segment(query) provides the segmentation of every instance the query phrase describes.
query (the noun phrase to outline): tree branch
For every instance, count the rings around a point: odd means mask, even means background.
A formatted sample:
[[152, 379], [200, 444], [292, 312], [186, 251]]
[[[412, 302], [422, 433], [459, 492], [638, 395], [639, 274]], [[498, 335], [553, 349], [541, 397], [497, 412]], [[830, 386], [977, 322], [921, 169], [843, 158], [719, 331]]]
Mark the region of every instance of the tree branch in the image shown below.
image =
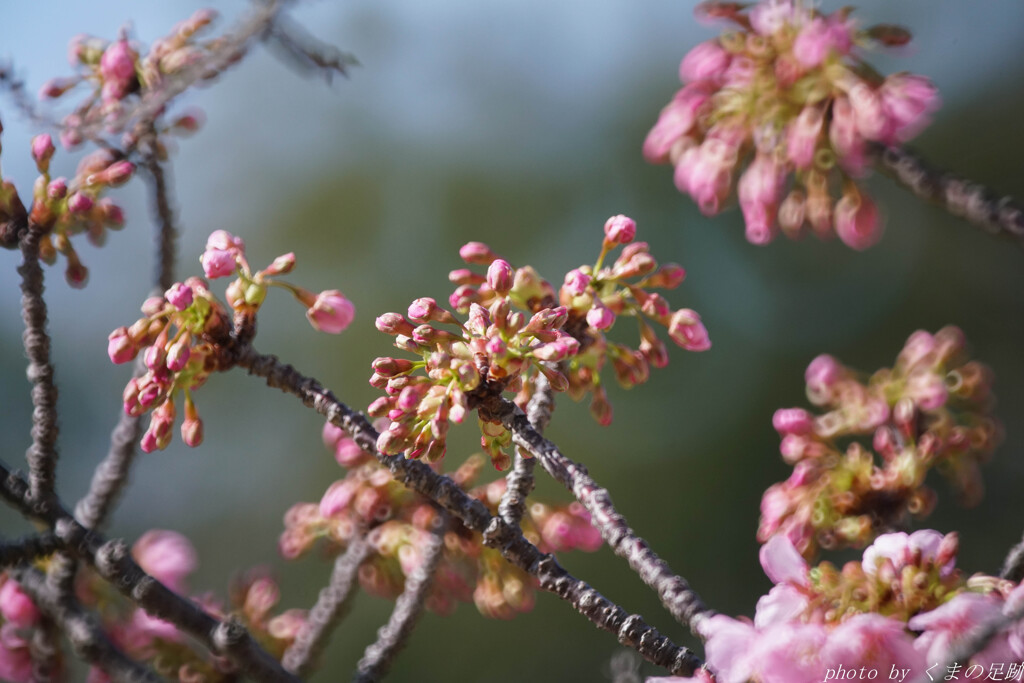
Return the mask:
[[354, 683], [372, 683], [384, 677], [397, 654], [403, 649], [417, 623], [443, 554], [445, 533], [448, 525], [448, 515], [442, 510], [434, 522], [434, 526], [421, 551], [421, 562], [406, 580], [403, 593], [397, 598], [394, 609], [387, 623], [378, 630], [378, 640], [366, 648], [364, 655], [357, 665], [357, 671], [353, 678]]
[[919, 197], [934, 203], [956, 216], [965, 218], [969, 221], [996, 234], [1003, 234], [1024, 242], [1024, 207], [1011, 196], [1000, 196], [988, 188], [951, 173], [936, 169], [910, 150], [899, 147], [888, 147], [875, 143], [870, 150], [876, 160], [876, 166], [887, 175]]
[[143, 681], [157, 683], [163, 680], [151, 670], [128, 657], [112, 643], [104, 632], [96, 615], [81, 608], [73, 598], [61, 596], [50, 587], [43, 572], [32, 568], [23, 567], [13, 572], [13, 577], [29, 595], [37, 606], [58, 625], [67, 636], [76, 654], [87, 662], [100, 668], [111, 676], [114, 681], [137, 682]]
[[1007, 579], [1018, 583], [1024, 580], [1024, 537], [1021, 541], [1011, 548], [1005, 560], [1000, 574], [1000, 578]]
[[702, 663], [690, 650], [677, 645], [644, 622], [640, 615], [630, 615], [596, 591], [585, 582], [570, 575], [551, 555], [542, 553], [524, 538], [518, 529], [491, 515], [481, 502], [470, 497], [449, 477], [435, 473], [430, 467], [419, 461], [383, 454], [376, 447], [377, 433], [362, 414], [354, 412], [314, 379], [302, 375], [294, 367], [280, 362], [276, 357], [257, 353], [251, 346], [235, 349], [235, 362], [252, 374], [264, 378], [268, 385], [296, 396], [306, 405], [327, 418], [330, 422], [346, 431], [359, 446], [388, 468], [396, 480], [443, 507], [462, 521], [467, 528], [482, 533], [485, 544], [500, 550], [505, 559], [537, 578], [542, 589], [556, 594], [599, 628], [616, 634], [621, 643], [635, 649], [650, 662], [666, 668], [676, 675], [690, 675]]
[[512, 432], [514, 443], [531, 453], [554, 478], [566, 487], [591, 514], [592, 522], [615, 553], [624, 558], [645, 583], [656, 591], [664, 605], [675, 618], [696, 634], [698, 620], [711, 612], [682, 577], [672, 572], [667, 563], [658, 556], [644, 539], [636, 535], [615, 507], [607, 490], [596, 483], [589, 475], [585, 467], [564, 456], [555, 444], [546, 439], [532, 427], [526, 415], [511, 401], [501, 399], [497, 406], [487, 406], [493, 417], [500, 419], [505, 427]]
[[317, 72], [323, 76], [328, 83], [332, 82], [335, 73], [347, 77], [349, 67], [358, 65], [358, 61], [353, 55], [341, 51], [334, 46], [318, 40], [302, 27], [282, 14], [270, 24], [266, 34], [267, 45], [272, 48], [277, 48], [278, 52], [297, 69], [304, 73]]
[[350, 609], [357, 584], [358, 569], [371, 550], [364, 534], [358, 534], [350, 543], [345, 552], [336, 559], [328, 585], [324, 587], [292, 644], [285, 652], [281, 662], [285, 669], [301, 677], [307, 676], [312, 672], [319, 656], [337, 625]]
[[26, 564], [56, 552], [61, 546], [60, 542], [52, 533], [30, 534], [14, 541], [0, 542], [0, 568], [12, 567], [21, 564]]
[[25, 328], [23, 335], [24, 348], [29, 361], [27, 375], [33, 386], [31, 394], [33, 405], [32, 445], [26, 454], [30, 472], [30, 496], [36, 506], [48, 506], [55, 497], [54, 491], [57, 459], [56, 442], [58, 430], [56, 409], [57, 391], [53, 381], [53, 368], [50, 362], [50, 339], [46, 331], [47, 309], [44, 297], [44, 276], [39, 260], [39, 242], [42, 235], [38, 228], [32, 226], [21, 242], [23, 262], [18, 271], [22, 278], [22, 312]]
[[[526, 499], [534, 487], [533, 473], [536, 463], [534, 458], [517, 447], [513, 468], [506, 477], [506, 489], [499, 503], [499, 514], [506, 523], [515, 526], [520, 524], [526, 508]], [[541, 434], [550, 421], [554, 406], [554, 396], [550, 384], [544, 375], [538, 373], [536, 380], [535, 393], [530, 399], [527, 406], [528, 417], [531, 425]]]
[[30, 518], [48, 525], [70, 554], [88, 564], [121, 593], [152, 616], [170, 622], [199, 641], [212, 652], [227, 657], [243, 673], [261, 681], [298, 683], [298, 679], [281, 668], [280, 664], [261, 648], [241, 625], [232, 619], [222, 621], [211, 616], [193, 602], [177, 594], [141, 569], [132, 559], [127, 545], [121, 540], [109, 541], [97, 532], [90, 531], [75, 520], [59, 505], [42, 508], [31, 504], [28, 486], [22, 478], [0, 463], [0, 497]]

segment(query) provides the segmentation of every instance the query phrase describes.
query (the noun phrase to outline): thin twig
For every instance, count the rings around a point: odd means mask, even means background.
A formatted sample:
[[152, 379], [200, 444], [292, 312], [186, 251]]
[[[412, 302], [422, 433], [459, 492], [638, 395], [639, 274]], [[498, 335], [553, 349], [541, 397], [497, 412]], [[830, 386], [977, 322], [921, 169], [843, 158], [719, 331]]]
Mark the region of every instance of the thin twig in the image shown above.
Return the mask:
[[501, 420], [505, 427], [512, 432], [514, 443], [530, 452], [553, 477], [567, 488], [590, 513], [592, 522], [615, 553], [624, 558], [645, 583], [656, 591], [664, 605], [677, 620], [698, 635], [698, 621], [711, 612], [682, 577], [672, 572], [667, 563], [656, 554], [645, 540], [634, 533], [623, 516], [617, 511], [607, 490], [591, 478], [584, 466], [566, 457], [555, 444], [545, 438], [532, 427], [526, 415], [511, 401], [501, 399], [495, 406], [486, 406], [490, 416]]
[[1000, 574], [1000, 578], [1007, 579], [1018, 583], [1024, 580], [1024, 537], [1021, 541], [1011, 548], [1005, 560]]
[[312, 671], [319, 656], [337, 625], [349, 610], [355, 593], [359, 568], [370, 552], [370, 546], [364, 534], [359, 534], [350, 543], [346, 551], [336, 559], [329, 582], [320, 592], [317, 600], [291, 646], [287, 649], [282, 658], [282, 663], [285, 669], [301, 677], [307, 677]]
[[58, 504], [43, 509], [30, 503], [28, 483], [0, 462], [0, 497], [31, 519], [45, 524], [53, 530], [67, 552], [93, 567], [99, 575], [135, 604], [154, 617], [170, 622], [180, 630], [191, 635], [212, 652], [227, 657], [244, 674], [261, 681], [298, 683], [298, 679], [281, 668], [280, 664], [257, 644], [242, 625], [233, 619], [219, 620], [188, 599], [180, 596], [143, 570], [132, 559], [127, 545], [121, 540], [108, 541], [100, 534], [85, 528]]
[[13, 572], [13, 577], [28, 594], [39, 608], [56, 623], [67, 636], [76, 654], [87, 662], [100, 668], [112, 677], [113, 681], [150, 682], [157, 683], [163, 680], [151, 670], [128, 657], [112, 643], [104, 632], [96, 615], [83, 609], [73, 598], [61, 597], [50, 588], [42, 571], [31, 568], [21, 568]]
[[250, 373], [265, 379], [268, 385], [296, 396], [308, 407], [313, 409], [347, 432], [358, 445], [389, 469], [396, 480], [446, 509], [471, 530], [481, 533], [486, 544], [499, 550], [506, 560], [537, 578], [541, 589], [556, 594], [599, 628], [616, 634], [620, 643], [636, 649], [645, 659], [678, 675], [690, 675], [702, 663], [691, 651], [677, 645], [650, 626], [638, 615], [631, 615], [604, 597], [585, 582], [570, 575], [553, 556], [541, 552], [524, 538], [520, 530], [491, 515], [481, 502], [467, 495], [451, 478], [437, 473], [420, 461], [381, 453], [376, 446], [378, 434], [362, 414], [354, 412], [314, 379], [304, 376], [290, 365], [280, 362], [276, 357], [257, 353], [252, 347], [244, 346], [235, 350], [235, 362]]
[[347, 77], [349, 68], [358, 65], [358, 61], [353, 55], [341, 51], [334, 46], [318, 40], [301, 26], [291, 20], [282, 13], [269, 27], [266, 34], [266, 42], [269, 47], [274, 48], [293, 66], [304, 73], [318, 72], [330, 84], [335, 74]]
[[896, 147], [886, 147], [876, 144], [871, 150], [875, 157], [877, 167], [917, 196], [935, 203], [947, 211], [994, 233], [1007, 235], [1019, 241], [1024, 241], [1024, 207], [1011, 196], [1001, 196], [984, 186], [959, 176], [933, 167], [920, 157], [906, 148]]
[[[537, 461], [522, 449], [517, 447], [513, 468], [506, 477], [506, 489], [500, 501], [498, 511], [503, 520], [510, 525], [516, 526], [520, 524], [526, 508], [526, 499], [535, 486], [533, 472]], [[535, 392], [527, 404], [527, 411], [530, 422], [538, 433], [542, 433], [550, 421], [554, 406], [554, 396], [549, 382], [543, 374], [537, 373]]]
[[372, 683], [384, 677], [396, 656], [404, 647], [419, 619], [443, 554], [445, 533], [448, 525], [448, 515], [443, 511], [434, 520], [431, 532], [420, 551], [422, 560], [411, 575], [407, 576], [403, 593], [397, 598], [394, 609], [387, 623], [378, 630], [378, 639], [367, 647], [357, 666], [357, 670], [353, 678], [354, 683]]
[[33, 385], [31, 394], [33, 406], [32, 444], [26, 455], [29, 466], [30, 493], [33, 504], [46, 507], [56, 495], [54, 491], [57, 459], [56, 442], [58, 430], [56, 408], [57, 390], [53, 381], [53, 368], [50, 362], [50, 339], [46, 331], [47, 307], [44, 298], [44, 275], [39, 259], [39, 242], [42, 236], [39, 229], [32, 227], [22, 240], [23, 264], [17, 269], [22, 278], [22, 311], [25, 328], [23, 335], [24, 348], [29, 361], [27, 375]]

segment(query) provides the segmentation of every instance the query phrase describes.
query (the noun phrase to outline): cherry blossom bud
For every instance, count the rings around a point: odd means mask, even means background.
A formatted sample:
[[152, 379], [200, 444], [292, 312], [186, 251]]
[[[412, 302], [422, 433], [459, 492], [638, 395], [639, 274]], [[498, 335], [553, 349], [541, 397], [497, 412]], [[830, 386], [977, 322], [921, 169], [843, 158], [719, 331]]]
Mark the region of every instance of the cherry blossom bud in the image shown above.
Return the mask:
[[609, 329], [615, 323], [615, 314], [597, 299], [586, 315], [587, 324], [592, 328], [603, 331]]
[[[18, 583], [9, 577], [0, 588], [0, 613], [7, 622], [18, 628], [30, 628], [38, 622], [40, 616], [40, 612], [31, 599], [20, 587]], [[5, 651], [0, 657], [8, 656]]]
[[206, 245], [206, 251], [217, 249], [239, 254], [244, 254], [244, 243], [242, 239], [233, 235], [225, 230], [216, 230], [209, 235]]
[[579, 296], [585, 293], [591, 281], [591, 276], [578, 269], [575, 269], [566, 274], [563, 287], [564, 291], [571, 296]]
[[132, 555], [141, 568], [176, 592], [184, 592], [186, 578], [199, 566], [196, 552], [190, 541], [178, 532], [167, 530], [150, 530], [141, 536], [132, 547]]
[[273, 276], [290, 273], [294, 267], [296, 261], [294, 253], [290, 252], [289, 253], [279, 256], [268, 267], [262, 271], [265, 275]]
[[185, 368], [191, 356], [191, 340], [190, 335], [184, 334], [180, 339], [170, 346], [167, 352], [166, 363], [167, 368], [172, 372], [177, 372]]
[[193, 301], [193, 292], [191, 288], [181, 282], [175, 284], [165, 292], [165, 298], [170, 303], [179, 311], [183, 311], [189, 307]]
[[228, 276], [234, 273], [236, 266], [236, 254], [230, 251], [209, 247], [202, 255], [200, 260], [206, 277], [211, 279], [215, 279]]
[[731, 56], [720, 44], [717, 40], [710, 40], [699, 44], [690, 50], [681, 62], [679, 72], [680, 80], [685, 83], [693, 81], [714, 80], [722, 77], [730, 62]]
[[617, 215], [608, 219], [605, 224], [604, 229], [607, 244], [628, 244], [634, 240], [636, 232], [636, 224], [634, 220], [624, 215]]
[[803, 25], [798, 34], [793, 44], [793, 56], [806, 68], [813, 68], [818, 66], [823, 62], [834, 45], [832, 33], [824, 19], [818, 18]]
[[31, 149], [32, 155], [40, 172], [46, 173], [55, 150], [50, 134], [42, 134], [34, 137], [31, 142]]
[[408, 317], [412, 322], [419, 323], [424, 323], [432, 321], [434, 312], [438, 307], [435, 299], [428, 297], [424, 297], [413, 301], [407, 312]]
[[481, 265], [488, 265], [498, 257], [486, 244], [479, 242], [469, 242], [461, 247], [459, 253], [460, 257], [467, 263]]
[[806, 106], [792, 122], [787, 129], [786, 141], [787, 145], [787, 154], [789, 158], [797, 168], [802, 169], [810, 167], [813, 162], [818, 141], [823, 128], [824, 118], [824, 109], [814, 106]]
[[375, 324], [377, 329], [382, 332], [389, 335], [402, 335], [411, 336], [414, 326], [405, 319], [401, 314], [392, 312], [383, 314], [376, 319]]
[[711, 348], [711, 343], [707, 330], [701, 321], [699, 314], [690, 309], [680, 309], [673, 314], [669, 323], [669, 336], [678, 346], [691, 351], [704, 351]]
[[89, 211], [93, 205], [93, 200], [88, 196], [79, 192], [75, 192], [68, 198], [67, 205], [69, 211], [76, 214], [83, 214]]
[[326, 290], [317, 295], [315, 302], [307, 309], [307, 318], [315, 329], [329, 333], [336, 334], [345, 330], [353, 320], [355, 313], [355, 306], [339, 290]]
[[781, 435], [792, 434], [800, 435], [809, 433], [812, 429], [813, 425], [813, 418], [806, 410], [799, 408], [793, 408], [789, 409], [781, 409], [776, 411], [773, 417], [773, 426]]
[[514, 270], [507, 262], [502, 259], [495, 259], [490, 263], [487, 273], [487, 285], [498, 294], [502, 296], [507, 295], [512, 288], [514, 281]]
[[47, 187], [47, 196], [51, 199], [63, 199], [67, 194], [67, 183], [66, 179], [62, 177], [58, 177], [50, 182]]
[[835, 207], [835, 229], [838, 236], [846, 245], [858, 250], [862, 250], [874, 245], [881, 237], [883, 227], [878, 209], [866, 194], [860, 191], [853, 191], [843, 195]]
[[122, 326], [113, 331], [108, 338], [108, 354], [112, 362], [116, 364], [121, 364], [129, 361], [135, 358], [139, 350], [128, 334], [127, 328]]

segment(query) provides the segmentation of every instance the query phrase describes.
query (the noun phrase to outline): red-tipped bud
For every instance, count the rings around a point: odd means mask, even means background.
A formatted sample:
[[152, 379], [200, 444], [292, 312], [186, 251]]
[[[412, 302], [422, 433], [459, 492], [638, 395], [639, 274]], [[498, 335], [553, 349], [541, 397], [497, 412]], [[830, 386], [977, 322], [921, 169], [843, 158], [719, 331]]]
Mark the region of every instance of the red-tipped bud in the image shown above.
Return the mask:
[[496, 259], [491, 262], [487, 272], [487, 283], [491, 289], [501, 296], [506, 295], [512, 288], [515, 276], [515, 272], [508, 262], [501, 259]]

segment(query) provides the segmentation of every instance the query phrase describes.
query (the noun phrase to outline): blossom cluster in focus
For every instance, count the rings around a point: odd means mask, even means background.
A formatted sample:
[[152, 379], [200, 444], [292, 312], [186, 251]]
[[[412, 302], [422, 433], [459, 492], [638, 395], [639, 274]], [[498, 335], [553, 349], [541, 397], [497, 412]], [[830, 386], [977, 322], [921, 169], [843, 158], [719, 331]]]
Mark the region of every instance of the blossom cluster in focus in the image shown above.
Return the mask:
[[808, 228], [821, 239], [837, 235], [846, 245], [861, 251], [878, 241], [883, 227], [880, 212], [858, 181], [868, 170], [871, 143], [895, 145], [908, 141], [926, 126], [938, 103], [937, 91], [925, 77], [904, 73], [882, 76], [861, 59], [861, 49], [878, 45], [901, 45], [910, 40], [906, 30], [883, 25], [859, 29], [847, 6], [827, 15], [796, 0], [763, 0], [748, 7], [739, 3], [705, 2], [697, 8], [697, 14], [729, 22], [731, 30], [692, 49], [681, 62], [679, 73], [684, 86], [664, 109], [644, 142], [643, 152], [648, 162], [673, 164], [676, 188], [691, 196], [705, 215], [715, 215], [736, 195], [745, 218], [747, 239], [754, 244], [768, 244], [781, 229], [788, 237], [799, 238]]
[[[555, 391], [567, 391], [577, 400], [590, 393], [592, 414], [602, 425], [610, 424], [612, 413], [600, 372], [610, 362], [617, 380], [627, 388], [647, 380], [650, 366], [664, 367], [669, 356], [652, 325], [666, 326], [670, 338], [685, 350], [704, 351], [711, 345], [700, 316], [691, 309], [672, 310], [664, 297], [650, 289], [673, 289], [681, 283], [686, 271], [674, 264], [658, 265], [644, 242], [634, 242], [636, 227], [633, 219], [616, 215], [607, 221], [601, 251], [595, 265], [585, 265], [568, 272], [558, 292], [530, 266], [515, 268], [479, 241], [463, 245], [459, 255], [470, 265], [487, 266], [486, 275], [467, 268], [451, 271], [450, 280], [458, 286], [448, 300], [454, 310], [469, 317], [464, 323], [430, 297], [416, 299], [406, 313], [387, 313], [377, 318], [377, 329], [394, 337], [396, 347], [420, 357], [416, 359], [382, 357], [375, 360], [370, 384], [387, 392], [370, 406], [370, 415], [392, 420], [377, 444], [382, 452], [435, 461], [444, 456], [449, 422], [461, 423], [469, 412], [508, 392], [517, 394], [516, 403], [524, 407], [540, 374], [546, 377]], [[511, 461], [506, 449], [512, 436], [499, 421], [480, 411], [481, 443], [498, 469], [506, 469]], [[609, 340], [606, 334], [621, 317], [635, 319], [640, 339], [637, 349]], [[607, 254], [621, 246], [623, 251], [611, 265], [604, 264]]]
[[934, 508], [936, 493], [924, 483], [927, 473], [935, 468], [949, 479], [964, 504], [976, 504], [983, 493], [979, 465], [990, 457], [999, 439], [1000, 427], [992, 416], [991, 373], [982, 363], [966, 360], [964, 336], [958, 328], [946, 327], [934, 334], [919, 330], [910, 336], [892, 368], [882, 369], [867, 379], [825, 354], [811, 362], [806, 373], [808, 398], [823, 412], [817, 415], [799, 407], [776, 411], [774, 425], [782, 438], [780, 449], [784, 460], [795, 468], [788, 480], [770, 487], [763, 496], [758, 537], [762, 543], [776, 535], [785, 535], [806, 557], [814, 557], [818, 547], [864, 546], [881, 530], [906, 523], [908, 515], [923, 517]]
[[176, 283], [161, 296], [150, 297], [142, 306], [143, 317], [128, 327], [116, 328], [108, 338], [108, 355], [113, 363], [127, 363], [142, 353], [147, 372], [129, 381], [123, 396], [125, 413], [137, 416], [151, 412], [150, 424], [141, 441], [141, 448], [147, 452], [165, 448], [170, 442], [177, 411], [176, 398], [180, 393], [184, 398], [184, 420], [181, 427], [182, 440], [189, 446], [197, 446], [203, 439], [203, 426], [191, 394], [201, 387], [212, 373], [225, 369], [231, 363], [224, 359], [222, 345], [230, 335], [233, 325], [228, 310], [245, 320], [252, 319], [265, 299], [268, 288], [274, 286], [288, 290], [306, 307], [308, 320], [315, 329], [338, 334], [350, 324], [355, 312], [353, 304], [335, 289], [316, 294], [282, 280], [278, 276], [291, 272], [296, 257], [291, 253], [280, 256], [264, 269], [254, 272], [247, 262], [243, 240], [221, 229], [211, 234], [200, 260], [205, 274], [209, 279], [236, 276], [226, 289], [227, 307], [210, 292], [206, 280], [195, 276]]

